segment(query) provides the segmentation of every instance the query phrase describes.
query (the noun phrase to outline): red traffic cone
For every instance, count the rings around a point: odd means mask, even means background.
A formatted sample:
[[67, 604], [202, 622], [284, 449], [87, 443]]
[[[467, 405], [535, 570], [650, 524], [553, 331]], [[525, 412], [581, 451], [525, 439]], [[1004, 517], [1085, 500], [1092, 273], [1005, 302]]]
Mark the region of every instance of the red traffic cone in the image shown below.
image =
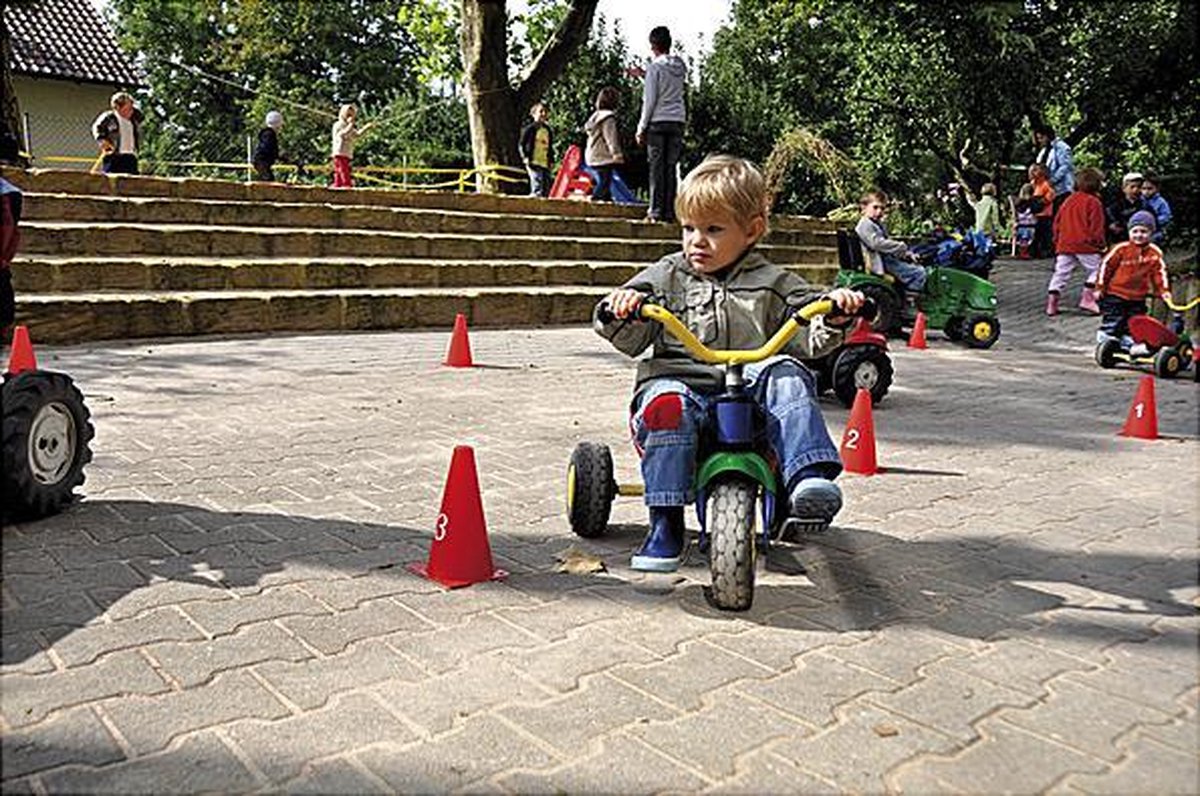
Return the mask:
[[1154, 383], [1154, 377], [1150, 375], [1144, 375], [1141, 379], [1126, 421], [1118, 435], [1151, 440], [1158, 439], [1158, 435]]
[[24, 371], [37, 369], [37, 363], [28, 332], [27, 327], [23, 325], [14, 326], [10, 358], [7, 373], [14, 376]]
[[473, 363], [468, 335], [466, 317], [462, 312], [456, 315], [449, 348], [443, 365], [454, 367], [472, 367]]
[[453, 455], [427, 563], [414, 563], [407, 566], [410, 571], [440, 583], [449, 588], [457, 588], [484, 581], [505, 578], [508, 572], [494, 567], [483, 512], [473, 450], [470, 446], [456, 446]]
[[910, 348], [923, 349], [927, 349], [926, 334], [926, 329], [927, 321], [925, 313], [918, 311], [907, 345]]
[[865, 388], [859, 388], [856, 395], [842, 440], [840, 452], [845, 472], [867, 475], [873, 475], [880, 471], [877, 464], [874, 427], [872, 413], [872, 402], [870, 392]]

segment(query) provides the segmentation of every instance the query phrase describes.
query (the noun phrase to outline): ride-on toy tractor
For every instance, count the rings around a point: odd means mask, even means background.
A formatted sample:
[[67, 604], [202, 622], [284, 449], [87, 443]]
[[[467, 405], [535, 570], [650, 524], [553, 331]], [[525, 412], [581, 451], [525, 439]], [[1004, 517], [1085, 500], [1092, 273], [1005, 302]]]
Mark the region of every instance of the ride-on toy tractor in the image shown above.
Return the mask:
[[[787, 517], [787, 493], [765, 442], [763, 413], [745, 388], [743, 365], [764, 360], [780, 352], [805, 323], [817, 316], [835, 311], [833, 302], [822, 298], [798, 308], [763, 346], [754, 350], [711, 350], [666, 308], [645, 300], [633, 317], [658, 322], [687, 349], [694, 360], [724, 367], [725, 391], [711, 402], [709, 409], [712, 434], [697, 465], [695, 506], [700, 525], [699, 548], [708, 554], [712, 581], [707, 593], [711, 603], [723, 610], [747, 610], [752, 604], [757, 556], [774, 540], [797, 533], [824, 529], [826, 521]], [[645, 494], [642, 484], [622, 485], [615, 481], [611, 451], [607, 445], [581, 441], [573, 451], [567, 472], [567, 511], [572, 530], [581, 537], [594, 538], [606, 532], [613, 499], [618, 495], [637, 496]], [[859, 315], [868, 315], [875, 310], [868, 301]]]
[[[1141, 368], [1148, 367], [1160, 378], [1172, 378], [1182, 371], [1193, 368], [1193, 378], [1200, 381], [1200, 367], [1194, 361], [1195, 348], [1190, 338], [1182, 332], [1182, 316], [1176, 315], [1180, 328], [1178, 332], [1148, 315], [1137, 315], [1128, 319], [1130, 347], [1115, 337], [1108, 337], [1097, 344], [1095, 351], [1096, 362], [1103, 368], [1112, 368], [1122, 363]], [[1182, 313], [1200, 304], [1200, 297], [1185, 305], [1178, 305], [1168, 301], [1168, 306], [1177, 313]], [[1129, 349], [1139, 344], [1145, 348], [1145, 353], [1133, 354]]]
[[877, 275], [868, 270], [857, 235], [852, 230], [838, 230], [839, 271], [835, 285], [860, 291], [873, 300], [878, 308], [873, 327], [885, 334], [900, 334], [903, 327], [910, 327], [915, 320], [917, 311], [923, 312], [930, 327], [940, 329], [953, 341], [964, 341], [973, 348], [990, 348], [1000, 336], [1000, 323], [996, 312], [997, 302], [995, 286], [985, 279], [952, 267], [929, 267], [925, 290], [916, 297], [915, 305], [905, 301], [903, 290], [890, 275]]
[[15, 373], [5, 373], [0, 388], [2, 415], [0, 422], [0, 515], [15, 520], [31, 520], [57, 513], [73, 499], [73, 490], [84, 481], [83, 469], [93, 456], [90, 447], [93, 431], [89, 413], [80, 392], [66, 374], [24, 367]]

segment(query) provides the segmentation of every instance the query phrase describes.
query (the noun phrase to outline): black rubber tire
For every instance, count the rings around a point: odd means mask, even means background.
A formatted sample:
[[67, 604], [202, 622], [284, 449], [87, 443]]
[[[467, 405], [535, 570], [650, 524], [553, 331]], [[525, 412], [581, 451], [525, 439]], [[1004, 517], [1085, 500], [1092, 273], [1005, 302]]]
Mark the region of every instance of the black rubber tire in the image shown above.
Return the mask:
[[710, 543], [709, 556], [711, 580], [708, 596], [711, 603], [720, 610], [741, 611], [750, 609], [753, 599], [757, 545], [755, 538], [755, 511], [757, 503], [757, 485], [745, 478], [727, 478], [714, 484], [708, 494], [706, 510], [706, 523]]
[[1110, 369], [1116, 366], [1116, 354], [1121, 348], [1120, 341], [1115, 338], [1109, 337], [1097, 344], [1095, 351], [1095, 359], [1098, 365], [1105, 369]]
[[[568, 518], [573, 531], [583, 538], [595, 538], [603, 535], [607, 527], [612, 505], [617, 489], [613, 473], [613, 462], [610, 449], [606, 445], [584, 441], [578, 444], [572, 453], [568, 469], [568, 494], [567, 498]], [[571, 473], [574, 473], [574, 495], [570, 492], [572, 482]]]
[[34, 369], [4, 380], [1, 399], [3, 416], [0, 449], [0, 504], [7, 515], [19, 519], [36, 519], [57, 513], [74, 499], [74, 489], [85, 481], [84, 468], [92, 459], [91, 442], [94, 432], [83, 397], [68, 375]]
[[851, 345], [838, 354], [832, 371], [833, 389], [840, 402], [848, 408], [852, 406], [859, 387], [866, 387], [870, 392], [873, 405], [877, 405], [887, 393], [893, 380], [894, 369], [886, 350], [874, 345]]
[[886, 335], [900, 333], [902, 324], [901, 300], [896, 291], [878, 284], [871, 283], [861, 285], [855, 288], [868, 298], [874, 301], [876, 306], [876, 313], [874, 318], [871, 322], [871, 328]]
[[[990, 348], [999, 338], [1001, 329], [999, 318], [995, 316], [979, 314], [968, 317], [964, 323], [964, 337], [969, 347], [983, 349]], [[977, 337], [976, 330], [978, 325], [984, 323], [988, 324], [988, 333]]]
[[1182, 361], [1176, 349], [1170, 346], [1159, 349], [1156, 353], [1153, 360], [1153, 367], [1155, 375], [1161, 378], [1173, 378], [1180, 370], [1182, 365]]
[[943, 331], [948, 339], [954, 342], [958, 342], [962, 340], [964, 336], [964, 320], [962, 316], [952, 316], [947, 321]]

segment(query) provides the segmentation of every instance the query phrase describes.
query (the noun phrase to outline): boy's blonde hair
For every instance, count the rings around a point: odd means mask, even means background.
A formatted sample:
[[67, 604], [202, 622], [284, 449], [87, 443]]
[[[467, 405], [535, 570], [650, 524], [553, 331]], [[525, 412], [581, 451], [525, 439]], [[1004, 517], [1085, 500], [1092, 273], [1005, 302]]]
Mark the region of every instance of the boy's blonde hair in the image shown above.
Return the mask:
[[354, 104], [344, 104], [340, 106], [338, 118], [344, 121], [352, 112], [356, 116], [358, 112]]
[[745, 228], [756, 218], [762, 217], [765, 226], [768, 218], [766, 183], [760, 171], [747, 160], [729, 155], [710, 155], [683, 179], [675, 203], [676, 216], [681, 219], [695, 218], [714, 211], [728, 213], [740, 225]]
[[124, 91], [118, 91], [111, 96], [110, 101], [110, 106], [114, 110], [127, 104], [131, 104], [134, 101], [131, 95]]
[[982, 195], [989, 195], [994, 197], [997, 193], [997, 189], [994, 183], [988, 182], [982, 185], [980, 190]]

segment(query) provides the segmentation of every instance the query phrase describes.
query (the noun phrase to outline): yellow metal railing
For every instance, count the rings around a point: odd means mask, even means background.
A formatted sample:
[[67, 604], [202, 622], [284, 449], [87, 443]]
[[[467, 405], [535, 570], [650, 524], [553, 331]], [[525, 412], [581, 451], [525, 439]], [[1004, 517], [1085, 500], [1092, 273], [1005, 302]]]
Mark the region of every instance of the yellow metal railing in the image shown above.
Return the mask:
[[[452, 188], [464, 193], [478, 175], [488, 180], [512, 183], [524, 182], [527, 178], [523, 170], [497, 164], [490, 164], [479, 167], [465, 168], [445, 168], [365, 165], [353, 168], [355, 177], [384, 188], [400, 190], [434, 190]], [[143, 158], [140, 163], [151, 169], [160, 167], [182, 169], [214, 169], [253, 174], [253, 164], [241, 162], [178, 161], [158, 161]], [[93, 159], [84, 157], [51, 155], [38, 157], [36, 161], [40, 164], [91, 164], [91, 171], [100, 171], [100, 157]], [[432, 183], [404, 184], [385, 178], [385, 176], [447, 175], [448, 179]], [[304, 167], [305, 172], [320, 173], [329, 173], [332, 168], [329, 164], [316, 164]], [[293, 164], [276, 164], [275, 170], [285, 173], [298, 171], [299, 167]]]

